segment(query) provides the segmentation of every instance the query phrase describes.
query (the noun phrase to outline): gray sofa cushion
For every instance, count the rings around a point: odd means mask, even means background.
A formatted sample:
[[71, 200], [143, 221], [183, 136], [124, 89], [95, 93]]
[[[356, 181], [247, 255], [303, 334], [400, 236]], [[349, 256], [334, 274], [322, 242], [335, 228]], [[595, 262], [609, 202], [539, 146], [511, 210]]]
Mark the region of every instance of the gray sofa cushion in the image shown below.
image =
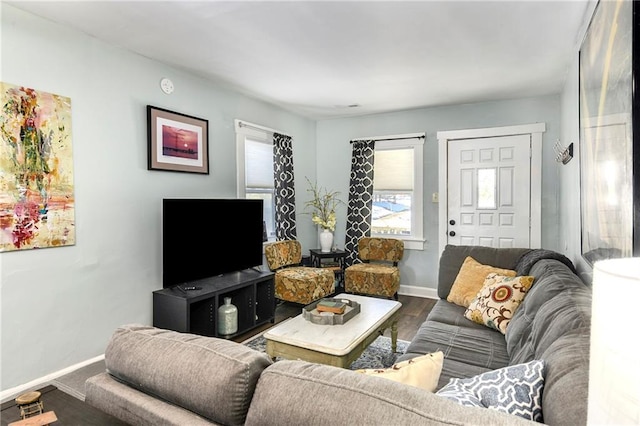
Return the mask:
[[442, 299], [446, 299], [462, 265], [467, 256], [471, 256], [480, 263], [506, 269], [510, 269], [514, 270], [520, 258], [532, 250], [527, 248], [494, 248], [478, 246], [462, 246], [446, 245], [444, 250], [440, 258], [438, 280], [438, 296]]
[[246, 425], [322, 425], [455, 425], [473, 424], [494, 425], [505, 425], [534, 424], [523, 419], [483, 408], [463, 407], [454, 402], [424, 390], [379, 377], [374, 377], [328, 366], [300, 361], [278, 361], [266, 369], [260, 377], [247, 418]]
[[117, 329], [111, 339], [105, 353], [105, 361], [108, 372], [119, 380], [150, 395], [156, 396], [219, 423], [226, 424], [242, 424], [245, 419], [257, 381], [262, 371], [272, 363], [267, 355], [230, 341], [136, 325], [127, 325]]
[[464, 317], [465, 308], [456, 304], [450, 303], [445, 300], [438, 300], [428, 314], [428, 320], [456, 326], [478, 329], [479, 330], [487, 330], [486, 326], [474, 322]]
[[445, 357], [442, 371], [438, 385], [438, 389], [448, 383], [449, 379], [470, 377], [508, 365], [509, 361], [504, 335], [497, 331], [466, 319], [463, 315], [465, 308], [452, 304], [444, 300], [438, 300], [427, 319], [421, 326], [416, 335], [407, 348], [406, 353], [399, 357], [397, 361], [401, 361], [439, 350], [443, 351]]
[[591, 290], [570, 269], [560, 262], [552, 260], [541, 260], [534, 265], [530, 272], [535, 278], [533, 285], [524, 300], [514, 314], [506, 331], [505, 337], [512, 364], [534, 360], [536, 355], [545, 350], [552, 342], [565, 333], [570, 330], [590, 324], [591, 298]]
[[462, 362], [456, 361], [449, 359], [444, 359], [443, 366], [436, 391], [441, 389], [449, 383], [451, 379], [462, 378], [469, 378], [494, 370], [472, 365]]
[[545, 361], [546, 365], [545, 388], [543, 394], [543, 416], [545, 424], [554, 425], [582, 425], [587, 424], [587, 415], [589, 358], [590, 340], [583, 334], [590, 331], [583, 329], [577, 329], [563, 336], [551, 344], [541, 356]]
[[566, 256], [551, 250], [541, 249], [534, 249], [529, 252], [524, 254], [519, 260], [515, 268], [518, 275], [529, 275], [531, 269], [539, 260], [548, 259], [554, 259], [566, 265], [574, 274], [578, 275], [574, 265]]
[[512, 364], [538, 359], [545, 359], [546, 367], [545, 389], [543, 395], [543, 413], [545, 424], [585, 424], [588, 384], [591, 308], [591, 289], [565, 265], [555, 260], [541, 260], [534, 265], [530, 272], [537, 279], [512, 319], [505, 336]]
[[[117, 380], [108, 373], [102, 373], [88, 379], [85, 384], [85, 402], [131, 425], [141, 426], [176, 425], [200, 426], [211, 425], [212, 421], [183, 408], [168, 403], [137, 390], [132, 387]], [[92, 423], [87, 419], [86, 426]]]

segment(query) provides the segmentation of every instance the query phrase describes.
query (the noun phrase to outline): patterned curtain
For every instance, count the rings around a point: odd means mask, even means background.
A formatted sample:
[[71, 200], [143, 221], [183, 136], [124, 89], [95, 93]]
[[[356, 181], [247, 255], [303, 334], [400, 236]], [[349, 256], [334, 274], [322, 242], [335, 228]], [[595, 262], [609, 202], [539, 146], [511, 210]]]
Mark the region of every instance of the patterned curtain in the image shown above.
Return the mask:
[[294, 181], [292, 141], [290, 136], [274, 133], [273, 137], [274, 157], [274, 181], [275, 227], [277, 240], [296, 240], [295, 196]]
[[372, 139], [352, 142], [352, 156], [349, 191], [345, 244], [346, 258], [346, 267], [358, 262], [358, 242], [361, 237], [370, 236], [371, 226], [373, 194], [374, 162], [374, 147], [375, 143]]

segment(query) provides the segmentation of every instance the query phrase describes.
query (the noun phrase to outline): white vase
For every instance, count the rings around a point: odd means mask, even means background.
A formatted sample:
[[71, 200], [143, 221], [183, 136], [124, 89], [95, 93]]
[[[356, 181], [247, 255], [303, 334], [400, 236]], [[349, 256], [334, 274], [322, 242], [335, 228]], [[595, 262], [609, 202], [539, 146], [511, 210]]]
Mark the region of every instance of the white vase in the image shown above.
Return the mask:
[[330, 252], [333, 242], [333, 233], [329, 230], [324, 228], [320, 234], [320, 243], [321, 251], [324, 252]]

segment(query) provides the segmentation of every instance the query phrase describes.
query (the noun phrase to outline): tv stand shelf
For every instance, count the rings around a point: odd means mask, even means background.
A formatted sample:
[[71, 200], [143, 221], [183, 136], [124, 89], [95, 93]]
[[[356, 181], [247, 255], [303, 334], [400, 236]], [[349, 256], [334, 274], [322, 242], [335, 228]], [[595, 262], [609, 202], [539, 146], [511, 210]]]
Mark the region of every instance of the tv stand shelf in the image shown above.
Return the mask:
[[[153, 323], [155, 327], [213, 337], [231, 338], [268, 322], [274, 323], [275, 319], [274, 273], [255, 269], [247, 269], [242, 271], [228, 273], [218, 276], [195, 281], [159, 290], [153, 292]], [[238, 308], [238, 331], [231, 335], [219, 335], [217, 328], [217, 312], [219, 307], [224, 304], [224, 297], [231, 297], [232, 303]], [[198, 288], [195, 290], [182, 290], [185, 286]]]

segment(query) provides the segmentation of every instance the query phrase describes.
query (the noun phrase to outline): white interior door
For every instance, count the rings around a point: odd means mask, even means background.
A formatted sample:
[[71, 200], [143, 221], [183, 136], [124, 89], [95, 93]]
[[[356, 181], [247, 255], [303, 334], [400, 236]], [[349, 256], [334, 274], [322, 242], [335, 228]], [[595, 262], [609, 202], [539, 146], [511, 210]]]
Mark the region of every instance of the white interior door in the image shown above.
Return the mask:
[[531, 134], [452, 140], [448, 142], [447, 212], [447, 243], [457, 245], [476, 245], [494, 247], [530, 247], [531, 201]]
[[[494, 240], [490, 243], [497, 247], [508, 245], [508, 238], [515, 238], [514, 245], [536, 248], [541, 247], [542, 228], [541, 224], [542, 200], [542, 137], [547, 128], [544, 122], [500, 127], [440, 131], [436, 132], [439, 144], [439, 197], [433, 199], [439, 203], [439, 249], [441, 254], [447, 244], [461, 244], [461, 237], [465, 237], [465, 242], [477, 237], [477, 244], [483, 244], [479, 241], [482, 236], [485, 244], [490, 244], [489, 238]], [[478, 182], [469, 179], [470, 186], [460, 184], [462, 170], [468, 164], [472, 171], [470, 177], [467, 171], [467, 178], [477, 175], [477, 169], [496, 167], [508, 167], [508, 145], [501, 146], [493, 142], [510, 140], [515, 143], [521, 142], [525, 145], [524, 152], [517, 148], [513, 153], [513, 161], [514, 173], [510, 184], [509, 173], [496, 174], [496, 195], [498, 201], [495, 209], [482, 208], [477, 209], [477, 200], [474, 200], [474, 186]], [[467, 164], [460, 151], [457, 161], [450, 160], [449, 144], [466, 139], [469, 144], [489, 142], [492, 147], [497, 149], [497, 155], [490, 163], [488, 155], [481, 152], [484, 148], [479, 144], [474, 149], [475, 159]], [[475, 208], [469, 210], [475, 220], [476, 225], [449, 229], [449, 221], [454, 219], [456, 224], [460, 224], [460, 215], [468, 212], [461, 209], [462, 201], [468, 201], [469, 197]], [[529, 191], [528, 210], [525, 206], [521, 213], [518, 199], [521, 191], [527, 191], [526, 184], [520, 178], [521, 167], [518, 159], [522, 154], [524, 167], [528, 167]], [[506, 215], [501, 218], [500, 212], [509, 213], [505, 206], [500, 205], [507, 200], [509, 184], [513, 192], [513, 224], [507, 224], [510, 218]], [[520, 230], [529, 229], [528, 244], [519, 241], [517, 236], [499, 233], [516, 227]], [[453, 188], [451, 196], [458, 197], [457, 206], [457, 218], [451, 217], [449, 198], [449, 188]], [[458, 169], [452, 185], [449, 184], [449, 171], [450, 163], [452, 168]], [[458, 237], [457, 241], [449, 240], [451, 231], [455, 232]], [[486, 234], [478, 228], [489, 230], [492, 226], [495, 233]], [[528, 214], [529, 220], [519, 218], [520, 213]], [[483, 179], [492, 175], [488, 172], [481, 172]], [[481, 207], [489, 202], [482, 198]], [[486, 215], [480, 217], [482, 213], [492, 213], [492, 216]], [[468, 199], [462, 200], [463, 195]]]

